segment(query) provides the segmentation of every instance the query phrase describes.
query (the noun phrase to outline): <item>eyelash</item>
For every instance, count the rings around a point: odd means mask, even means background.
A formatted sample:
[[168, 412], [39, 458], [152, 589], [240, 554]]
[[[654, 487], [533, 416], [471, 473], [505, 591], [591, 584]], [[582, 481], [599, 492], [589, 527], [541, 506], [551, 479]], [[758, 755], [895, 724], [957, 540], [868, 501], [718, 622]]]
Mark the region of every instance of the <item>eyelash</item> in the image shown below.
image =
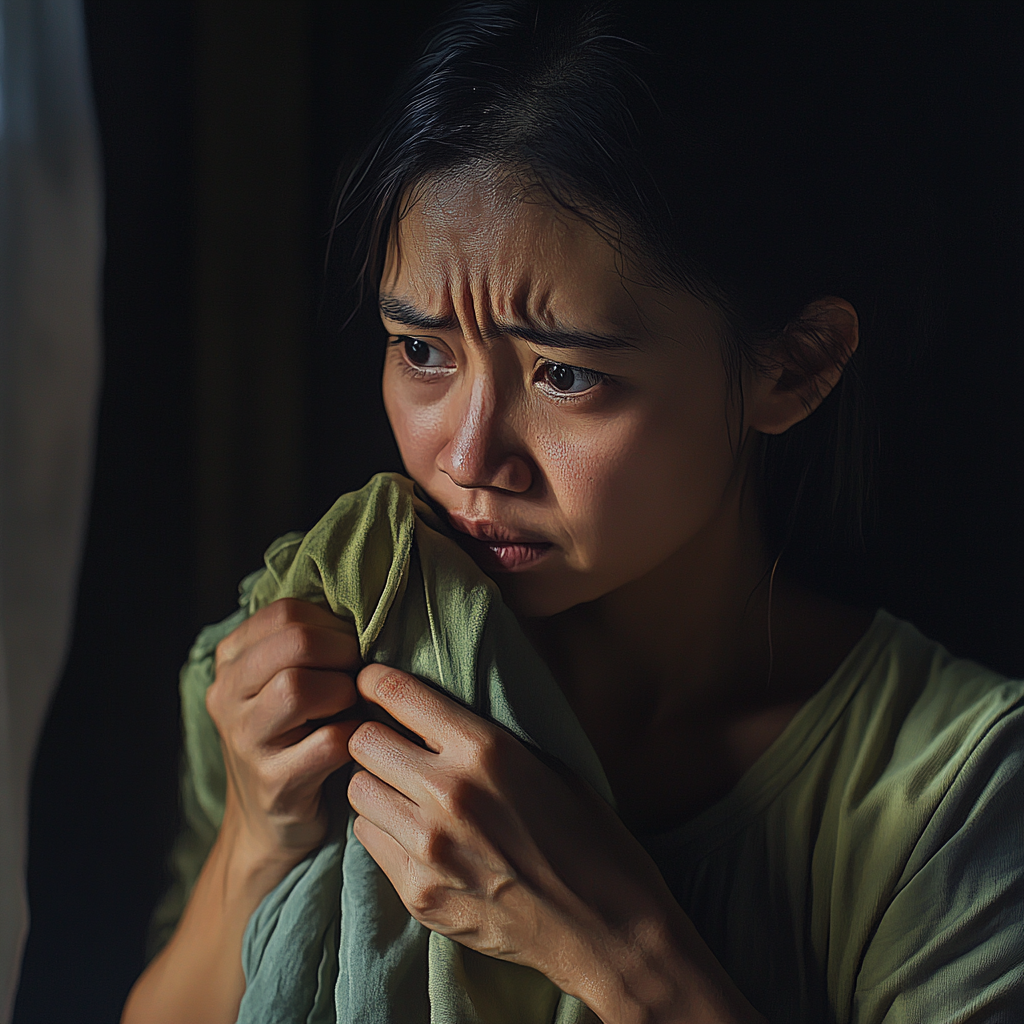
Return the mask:
[[599, 386], [613, 384], [613, 379], [606, 375], [590, 369], [560, 362], [549, 360], [545, 360], [537, 364], [537, 368], [542, 373], [554, 367], [559, 367], [577, 372], [593, 379], [593, 383], [583, 391], [577, 392], [564, 392], [554, 388], [547, 387], [543, 388], [546, 395], [556, 402], [576, 402], [585, 401], [592, 397], [595, 389]]
[[432, 369], [418, 366], [410, 361], [404, 349], [407, 342], [412, 341], [418, 341], [440, 353], [440, 349], [422, 340], [405, 335], [388, 338], [388, 347], [397, 347], [401, 361], [403, 371], [415, 380], [423, 382], [431, 382], [447, 375], [448, 367], [436, 367]]
[[[535, 382], [540, 379], [536, 371], [545, 371], [552, 367], [560, 367], [583, 374], [593, 379], [594, 383], [582, 392], [563, 392], [551, 387], [542, 389], [552, 400], [560, 402], [575, 402], [584, 401], [591, 397], [595, 388], [601, 385], [613, 384], [615, 380], [608, 375], [591, 369], [553, 360], [541, 360], [535, 365]], [[438, 367], [433, 370], [418, 366], [410, 361], [404, 349], [407, 342], [418, 341], [437, 351], [442, 351], [422, 340], [410, 336], [400, 335], [388, 339], [388, 347], [403, 346], [399, 350], [403, 371], [413, 379], [422, 382], [434, 382], [447, 375], [451, 367]]]

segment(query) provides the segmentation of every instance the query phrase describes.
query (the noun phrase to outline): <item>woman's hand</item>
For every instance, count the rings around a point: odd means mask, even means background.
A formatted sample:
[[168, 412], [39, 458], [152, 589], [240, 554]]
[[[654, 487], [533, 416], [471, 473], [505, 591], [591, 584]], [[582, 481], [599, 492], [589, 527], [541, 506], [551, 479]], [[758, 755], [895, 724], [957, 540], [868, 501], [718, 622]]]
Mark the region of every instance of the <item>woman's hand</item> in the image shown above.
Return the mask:
[[262, 899], [300, 859], [324, 840], [328, 817], [321, 795], [326, 776], [350, 760], [346, 744], [358, 722], [321, 722], [351, 707], [357, 699], [353, 677], [361, 662], [353, 628], [320, 606], [286, 598], [256, 612], [217, 646], [215, 680], [207, 692], [207, 706], [220, 735], [227, 775], [225, 817], [173, 937], [135, 984], [123, 1011], [122, 1024], [228, 1024], [236, 1020], [245, 985], [241, 962], [242, 939], [248, 920]]
[[325, 609], [304, 601], [281, 599], [255, 613], [217, 646], [215, 680], [207, 692], [206, 705], [220, 735], [227, 776], [226, 824], [255, 852], [290, 867], [322, 842], [327, 829], [327, 809], [321, 797], [323, 783], [330, 774], [350, 760], [347, 743], [358, 721], [322, 722], [353, 706], [357, 698], [353, 676], [361, 663], [354, 628]]
[[585, 784], [552, 771], [516, 739], [406, 673], [373, 664], [358, 674], [358, 691], [426, 741], [425, 750], [379, 722], [365, 722], [353, 732], [348, 749], [362, 768], [349, 783], [349, 800], [356, 813], [355, 834], [392, 882], [410, 913], [425, 926], [485, 954], [533, 967], [589, 1005], [604, 1021], [759, 1021], [676, 904], [652, 861], [608, 806]]

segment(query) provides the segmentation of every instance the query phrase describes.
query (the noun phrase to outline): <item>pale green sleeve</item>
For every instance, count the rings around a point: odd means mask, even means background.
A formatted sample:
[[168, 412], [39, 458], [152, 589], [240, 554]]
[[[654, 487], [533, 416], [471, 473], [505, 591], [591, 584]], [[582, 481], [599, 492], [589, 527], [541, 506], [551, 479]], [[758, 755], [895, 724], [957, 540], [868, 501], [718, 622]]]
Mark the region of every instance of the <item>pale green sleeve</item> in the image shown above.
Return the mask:
[[1017, 704], [994, 722], [969, 757], [923, 832], [865, 954], [857, 980], [853, 1024], [1017, 1024], [1024, 1019], [1024, 708]]

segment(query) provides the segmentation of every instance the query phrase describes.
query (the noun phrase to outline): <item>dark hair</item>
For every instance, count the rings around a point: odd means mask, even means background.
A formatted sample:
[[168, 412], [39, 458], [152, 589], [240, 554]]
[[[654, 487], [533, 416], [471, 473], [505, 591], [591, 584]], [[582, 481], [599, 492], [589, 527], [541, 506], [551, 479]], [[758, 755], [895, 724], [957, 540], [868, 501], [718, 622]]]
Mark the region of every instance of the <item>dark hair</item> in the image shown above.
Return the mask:
[[[858, 279], [848, 271], [862, 247], [842, 233], [856, 219], [841, 200], [847, 175], [837, 173], [844, 159], [792, 82], [787, 94], [785, 69], [767, 67], [765, 91], [713, 62], [729, 51], [728, 38], [719, 38], [703, 52], [701, 34], [721, 33], [702, 4], [647, 4], [638, 15], [611, 6], [474, 0], [457, 7], [439, 24], [399, 83], [375, 135], [343, 180], [334, 227], [355, 231], [355, 274], [359, 296], [379, 282], [388, 240], [410, 191], [430, 177], [480, 161], [525, 171], [554, 201], [584, 217], [659, 283], [679, 285], [718, 306], [730, 327], [726, 354], [736, 379], [744, 364], [764, 370], [771, 350], [799, 326], [835, 354], [838, 343], [812, 323], [796, 324], [799, 311], [814, 298], [857, 291]], [[759, 494], [768, 542], [780, 549], [794, 529], [827, 543], [839, 524], [846, 535], [859, 533], [864, 517], [871, 449], [855, 359], [819, 410], [783, 435], [762, 439]], [[651, 40], [672, 41], [669, 55]]]

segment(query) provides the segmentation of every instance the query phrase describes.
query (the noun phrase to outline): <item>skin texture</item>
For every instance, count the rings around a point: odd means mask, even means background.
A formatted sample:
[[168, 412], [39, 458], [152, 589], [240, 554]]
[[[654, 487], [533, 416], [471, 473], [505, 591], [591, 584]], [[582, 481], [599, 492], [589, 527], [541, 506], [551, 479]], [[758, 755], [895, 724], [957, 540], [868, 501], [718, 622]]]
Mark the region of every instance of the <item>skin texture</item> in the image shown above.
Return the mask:
[[[866, 615], [822, 601], [776, 574], [763, 547], [748, 469], [760, 433], [779, 433], [809, 414], [842, 373], [809, 335], [782, 339], [773, 372], [741, 380], [744, 415], [723, 360], [724, 329], [718, 312], [686, 292], [654, 288], [589, 224], [541, 200], [529, 181], [474, 167], [419, 188], [393, 236], [381, 285], [382, 319], [389, 338], [383, 386], [388, 414], [408, 472], [448, 513], [470, 552], [494, 576], [566, 693], [606, 767], [622, 816], [615, 815], [582, 782], [557, 776], [516, 741], [409, 676], [381, 665], [359, 669], [353, 637], [324, 611], [285, 600], [259, 612], [220, 645], [208, 706], [221, 735], [229, 773], [226, 821], [174, 940], [136, 984], [123, 1020], [232, 1020], [243, 988], [237, 960], [245, 922], [258, 901], [324, 835], [323, 781], [351, 757], [361, 766], [348, 787], [358, 835], [417, 920], [479, 951], [536, 968], [591, 1006], [604, 1022], [761, 1021], [712, 956], [630, 831], [677, 823], [722, 797], [830, 675], [868, 624]], [[846, 355], [857, 347], [857, 315], [843, 299], [812, 297], [803, 315], [841, 339]], [[424, 750], [380, 723], [308, 724], [352, 705], [357, 690], [425, 740]]]

